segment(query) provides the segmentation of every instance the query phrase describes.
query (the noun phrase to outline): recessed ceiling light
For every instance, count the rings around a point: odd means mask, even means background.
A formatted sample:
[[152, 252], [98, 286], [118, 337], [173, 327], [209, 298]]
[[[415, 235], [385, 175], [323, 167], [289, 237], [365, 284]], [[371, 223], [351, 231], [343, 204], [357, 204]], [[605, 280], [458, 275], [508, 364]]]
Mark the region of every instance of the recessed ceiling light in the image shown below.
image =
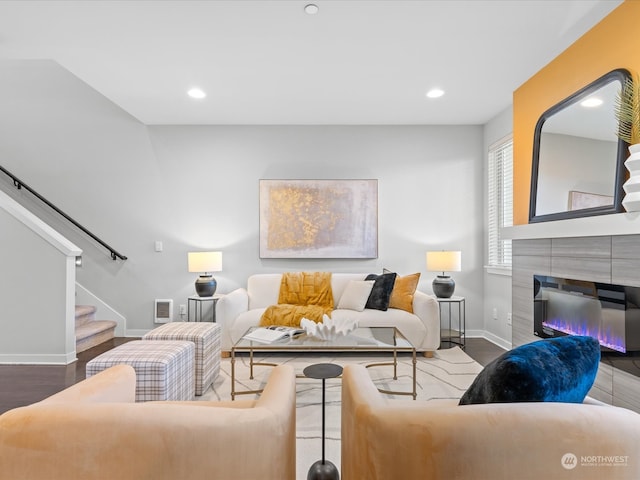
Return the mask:
[[426, 94], [427, 97], [430, 98], [438, 98], [444, 95], [445, 92], [443, 90], [436, 88], [429, 90]]
[[187, 93], [191, 98], [198, 99], [202, 99], [206, 97], [206, 93], [202, 90], [198, 88], [191, 88]]
[[313, 4], [309, 4], [304, 7], [305, 14], [306, 13], [312, 15], [316, 14], [319, 12], [319, 8], [317, 5]]
[[590, 97], [581, 102], [581, 106], [589, 108], [599, 106], [603, 104], [603, 100], [599, 98], [594, 97]]

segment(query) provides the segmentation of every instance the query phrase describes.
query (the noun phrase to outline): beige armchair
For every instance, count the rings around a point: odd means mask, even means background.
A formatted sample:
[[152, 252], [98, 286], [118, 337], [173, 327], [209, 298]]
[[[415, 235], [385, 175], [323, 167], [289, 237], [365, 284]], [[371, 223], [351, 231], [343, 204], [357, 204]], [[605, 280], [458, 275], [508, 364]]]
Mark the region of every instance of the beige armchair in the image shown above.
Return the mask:
[[252, 480], [256, 479], [295, 480], [295, 374], [291, 366], [279, 366], [274, 369], [260, 398], [256, 400], [209, 402], [157, 402], [135, 403], [135, 371], [130, 366], [120, 365], [108, 369], [36, 404], [11, 410], [0, 416], [0, 480], [99, 480], [134, 480], [223, 479]]
[[456, 400], [446, 400], [426, 402], [388, 399], [378, 392], [365, 368], [360, 365], [346, 365], [343, 374], [342, 403], [342, 437], [341, 468], [343, 480], [382, 480], [406, 478], [456, 480], [597, 479], [640, 479], [640, 415], [629, 410], [603, 405], [548, 403], [519, 403], [458, 406]]

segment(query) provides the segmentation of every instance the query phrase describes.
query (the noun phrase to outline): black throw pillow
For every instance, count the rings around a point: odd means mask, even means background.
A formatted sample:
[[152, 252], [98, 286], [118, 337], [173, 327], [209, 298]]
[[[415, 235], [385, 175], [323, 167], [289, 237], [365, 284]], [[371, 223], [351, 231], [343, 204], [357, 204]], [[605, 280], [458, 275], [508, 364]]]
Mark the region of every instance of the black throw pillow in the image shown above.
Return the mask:
[[597, 340], [589, 336], [565, 336], [537, 341], [523, 345], [505, 353], [487, 365], [479, 374], [460, 400], [459, 405], [490, 403], [528, 402], [553, 402], [582, 403], [593, 384], [598, 370], [600, 358], [600, 346]]
[[386, 273], [381, 275], [373, 274], [369, 274], [364, 280], [374, 280], [374, 284], [366, 304], [365, 308], [385, 311], [388, 309], [389, 305], [390, 296], [393, 289], [396, 277], [396, 273]]

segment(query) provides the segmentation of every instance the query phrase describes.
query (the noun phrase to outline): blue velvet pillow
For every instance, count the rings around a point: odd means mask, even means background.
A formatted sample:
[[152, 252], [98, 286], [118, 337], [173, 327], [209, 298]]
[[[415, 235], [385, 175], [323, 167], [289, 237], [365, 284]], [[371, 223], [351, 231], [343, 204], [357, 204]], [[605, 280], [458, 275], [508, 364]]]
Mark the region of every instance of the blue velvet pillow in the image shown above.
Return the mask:
[[395, 282], [396, 277], [396, 273], [384, 273], [380, 275], [370, 274], [364, 280], [374, 280], [373, 286], [365, 307], [369, 309], [375, 309], [384, 311], [388, 310], [391, 292], [392, 292]]
[[505, 353], [487, 365], [479, 374], [460, 400], [459, 405], [487, 403], [527, 402], [553, 402], [582, 403], [594, 382], [600, 359], [600, 346], [597, 340], [588, 336], [565, 336], [533, 342], [516, 348]]

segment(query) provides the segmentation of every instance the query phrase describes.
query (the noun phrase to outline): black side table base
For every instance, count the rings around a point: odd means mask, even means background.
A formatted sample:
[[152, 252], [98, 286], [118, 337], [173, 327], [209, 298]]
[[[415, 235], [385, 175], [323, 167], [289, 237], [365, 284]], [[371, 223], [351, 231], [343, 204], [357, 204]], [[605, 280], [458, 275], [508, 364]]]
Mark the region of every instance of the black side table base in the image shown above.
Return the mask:
[[311, 365], [305, 368], [303, 372], [305, 376], [311, 378], [322, 379], [322, 459], [315, 462], [308, 471], [307, 480], [339, 480], [340, 476], [337, 467], [331, 462], [325, 459], [325, 380], [328, 378], [335, 378], [342, 374], [343, 368], [335, 364], [325, 363]]
[[307, 476], [307, 480], [339, 480], [340, 476], [337, 467], [331, 462], [327, 460], [323, 461], [324, 460], [317, 460], [310, 468]]

